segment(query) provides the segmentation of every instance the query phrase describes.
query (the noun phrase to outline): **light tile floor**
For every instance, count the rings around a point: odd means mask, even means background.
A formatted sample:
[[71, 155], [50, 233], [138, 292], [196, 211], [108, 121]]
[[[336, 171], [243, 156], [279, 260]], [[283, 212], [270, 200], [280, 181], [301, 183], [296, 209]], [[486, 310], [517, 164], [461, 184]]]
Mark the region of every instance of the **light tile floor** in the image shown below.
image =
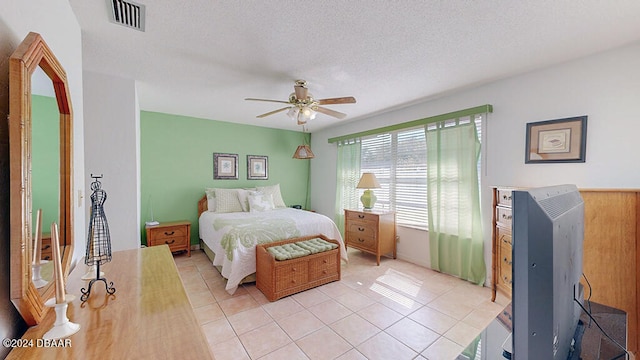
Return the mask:
[[342, 264], [342, 280], [271, 302], [252, 284], [241, 285], [232, 296], [224, 290], [225, 281], [213, 267], [202, 251], [193, 251], [191, 257], [176, 254], [175, 261], [198, 320], [216, 360], [267, 359], [424, 359], [439, 360], [454, 359], [504, 307], [505, 299], [498, 298], [496, 303], [490, 302], [490, 290], [404, 261], [382, 258], [380, 266], [376, 266], [374, 256], [350, 249], [348, 264]]

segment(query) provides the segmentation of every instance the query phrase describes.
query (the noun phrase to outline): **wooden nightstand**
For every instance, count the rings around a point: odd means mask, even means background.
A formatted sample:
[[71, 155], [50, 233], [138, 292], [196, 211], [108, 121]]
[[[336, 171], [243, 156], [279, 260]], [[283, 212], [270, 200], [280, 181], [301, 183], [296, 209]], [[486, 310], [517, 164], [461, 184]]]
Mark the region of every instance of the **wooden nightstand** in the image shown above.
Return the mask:
[[147, 246], [151, 247], [152, 246], [168, 244], [171, 252], [186, 251], [190, 258], [190, 234], [191, 222], [182, 220], [184, 221], [167, 222], [163, 222], [158, 225], [146, 226], [147, 242]]
[[50, 233], [42, 233], [41, 246], [41, 260], [51, 260], [52, 258], [51, 236]]
[[394, 212], [365, 211], [349, 210], [345, 209], [345, 237], [346, 245], [360, 250], [366, 252], [376, 255], [377, 265], [380, 265], [380, 257], [384, 254], [392, 253], [394, 260], [396, 257], [396, 224]]

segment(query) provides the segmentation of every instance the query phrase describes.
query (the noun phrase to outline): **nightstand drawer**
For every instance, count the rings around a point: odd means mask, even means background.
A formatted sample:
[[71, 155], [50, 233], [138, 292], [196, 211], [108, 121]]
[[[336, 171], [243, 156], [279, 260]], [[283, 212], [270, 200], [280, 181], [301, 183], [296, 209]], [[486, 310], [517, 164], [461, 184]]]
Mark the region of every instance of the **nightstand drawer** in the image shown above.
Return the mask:
[[49, 233], [43, 233], [41, 241], [41, 260], [52, 260], [52, 256], [51, 237]]
[[167, 244], [170, 248], [172, 252], [173, 252], [185, 249], [187, 242], [186, 236], [168, 236], [164, 237], [159, 237], [148, 239], [148, 246], [154, 246]]
[[375, 237], [375, 228], [365, 223], [352, 221], [354, 222], [350, 222], [349, 228], [347, 230], [351, 233], [356, 234], [359, 236]]
[[360, 234], [352, 232], [348, 232], [347, 237], [347, 245], [350, 246], [362, 249], [367, 249], [371, 251], [376, 251], [376, 241], [375, 237], [369, 236], [364, 236]]
[[354, 221], [364, 221], [376, 223], [378, 221], [378, 217], [376, 214], [363, 212], [359, 212], [347, 211], [347, 220]]
[[170, 226], [158, 228], [151, 228], [150, 231], [151, 237], [155, 240], [168, 239], [172, 239], [177, 238], [186, 237], [187, 229], [183, 226]]

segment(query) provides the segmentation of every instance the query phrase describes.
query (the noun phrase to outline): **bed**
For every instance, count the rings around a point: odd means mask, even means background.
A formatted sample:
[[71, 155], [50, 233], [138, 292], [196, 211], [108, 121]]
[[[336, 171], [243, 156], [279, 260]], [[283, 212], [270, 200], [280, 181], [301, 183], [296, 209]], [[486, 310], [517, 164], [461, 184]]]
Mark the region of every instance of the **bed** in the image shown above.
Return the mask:
[[234, 212], [210, 212], [206, 194], [198, 201], [199, 231], [201, 246], [213, 264], [227, 280], [226, 291], [233, 294], [241, 283], [255, 281], [256, 261], [256, 245], [258, 244], [305, 236], [321, 234], [340, 243], [340, 255], [343, 260], [348, 261], [345, 245], [341, 235], [335, 223], [326, 216], [309, 211], [285, 207], [276, 208], [259, 212], [238, 211]]

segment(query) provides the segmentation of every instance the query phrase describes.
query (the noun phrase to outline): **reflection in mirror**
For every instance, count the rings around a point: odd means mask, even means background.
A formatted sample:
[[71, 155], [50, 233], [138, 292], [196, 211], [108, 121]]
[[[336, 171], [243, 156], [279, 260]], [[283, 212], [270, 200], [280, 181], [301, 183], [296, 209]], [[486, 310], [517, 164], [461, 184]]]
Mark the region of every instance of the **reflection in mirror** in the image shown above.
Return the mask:
[[49, 230], [51, 222], [59, 223], [60, 191], [60, 146], [59, 113], [55, 93], [51, 79], [46, 74], [39, 65], [32, 75], [31, 81], [32, 85], [31, 98], [32, 132], [31, 136], [32, 144], [31, 164], [32, 168], [31, 178], [32, 192], [32, 207], [33, 211], [32, 224], [37, 224], [37, 213], [41, 212], [41, 220], [40, 235], [37, 231], [37, 226], [33, 226], [32, 238], [34, 239], [33, 250], [34, 254], [40, 253], [40, 259], [33, 259], [34, 270], [32, 278], [41, 295], [46, 291], [46, 286], [52, 279], [52, 257], [51, 238]]
[[33, 247], [32, 270], [32, 282], [37, 289], [41, 289], [50, 282], [52, 278], [47, 275], [49, 275], [48, 271], [43, 275], [41, 270], [46, 266], [48, 260], [43, 260], [41, 252], [42, 236], [42, 209], [37, 209], [36, 222]]

